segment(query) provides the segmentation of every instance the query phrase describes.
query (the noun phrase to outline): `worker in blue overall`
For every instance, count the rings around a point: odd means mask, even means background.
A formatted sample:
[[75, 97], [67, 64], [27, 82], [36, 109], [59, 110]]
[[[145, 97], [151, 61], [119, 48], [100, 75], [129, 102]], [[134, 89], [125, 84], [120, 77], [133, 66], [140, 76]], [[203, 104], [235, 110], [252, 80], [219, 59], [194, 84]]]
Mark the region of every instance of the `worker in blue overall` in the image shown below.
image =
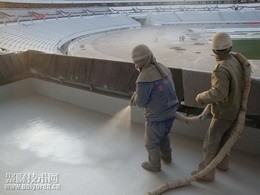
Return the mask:
[[136, 90], [130, 100], [130, 105], [134, 105], [143, 108], [145, 120], [145, 146], [148, 152], [148, 161], [142, 162], [142, 167], [147, 170], [153, 172], [157, 172], [161, 170], [161, 159], [167, 163], [172, 163], [172, 158], [169, 134], [171, 130], [172, 126], [179, 103], [175, 90], [174, 84], [170, 70], [165, 66], [157, 62], [148, 46], [142, 44], [136, 46], [132, 51], [132, 58], [136, 69], [140, 72], [136, 82]]

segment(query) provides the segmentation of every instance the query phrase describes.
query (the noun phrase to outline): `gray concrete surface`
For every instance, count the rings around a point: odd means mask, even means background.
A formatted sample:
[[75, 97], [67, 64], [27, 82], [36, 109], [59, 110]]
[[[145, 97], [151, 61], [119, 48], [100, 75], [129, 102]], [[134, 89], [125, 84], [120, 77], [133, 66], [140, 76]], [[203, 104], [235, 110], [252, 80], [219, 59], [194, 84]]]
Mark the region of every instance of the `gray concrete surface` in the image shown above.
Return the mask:
[[[116, 120], [110, 115], [91, 110], [78, 105], [40, 95], [32, 91], [25, 95], [19, 87], [16, 94], [9, 92], [12, 96], [0, 102], [0, 179], [0, 194], [7, 195], [30, 195], [34, 194], [61, 195], [122, 195], [143, 194], [161, 184], [189, 175], [191, 171], [195, 169], [199, 161], [202, 144], [200, 140], [191, 138], [172, 132], [171, 137], [174, 163], [170, 165], [162, 164], [162, 173], [151, 173], [141, 169], [141, 163], [148, 158], [145, 150], [143, 137], [144, 131], [144, 124], [132, 122], [129, 127], [123, 118]], [[230, 170], [226, 173], [217, 170], [216, 181], [211, 183], [201, 183], [195, 182], [189, 186], [170, 191], [164, 194], [194, 195], [245, 194], [255, 195], [259, 194], [260, 188], [258, 183], [260, 159], [259, 155], [254, 155], [236, 150], [233, 150]], [[29, 186], [27, 190], [6, 190], [13, 184], [26, 184], [21, 182], [21, 173], [41, 179], [43, 173], [45, 179], [40, 184], [44, 187], [48, 182], [47, 178], [52, 174], [57, 190], [31, 190]], [[107, 104], [111, 103], [107, 102], [99, 102], [100, 110]], [[56, 93], [67, 95], [60, 88], [56, 88]], [[75, 102], [79, 102], [87, 96], [81, 95]], [[252, 143], [248, 143], [248, 147], [254, 147]], [[51, 91], [50, 86], [42, 91], [47, 90]], [[35, 180], [34, 185], [39, 184]]]

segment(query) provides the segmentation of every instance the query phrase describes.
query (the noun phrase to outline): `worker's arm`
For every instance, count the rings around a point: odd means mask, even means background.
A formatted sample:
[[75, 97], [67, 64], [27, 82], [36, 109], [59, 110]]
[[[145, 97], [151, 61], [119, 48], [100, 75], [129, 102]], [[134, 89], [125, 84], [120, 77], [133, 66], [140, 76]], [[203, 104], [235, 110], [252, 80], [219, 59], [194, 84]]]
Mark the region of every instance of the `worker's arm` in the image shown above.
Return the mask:
[[[151, 93], [154, 87], [154, 84], [152, 83], [141, 82], [136, 84], [136, 91], [133, 95], [130, 101], [130, 105], [134, 105], [139, 106], [137, 107], [144, 108], [149, 102], [149, 98], [150, 100]], [[132, 101], [132, 104], [131, 103]]]
[[213, 71], [211, 79], [211, 84], [212, 88], [207, 91], [201, 93], [197, 95], [196, 100], [198, 102], [202, 104], [210, 104], [219, 102], [224, 101], [228, 98], [229, 89], [230, 85], [229, 73], [228, 72], [225, 68], [219, 67], [217, 69]]

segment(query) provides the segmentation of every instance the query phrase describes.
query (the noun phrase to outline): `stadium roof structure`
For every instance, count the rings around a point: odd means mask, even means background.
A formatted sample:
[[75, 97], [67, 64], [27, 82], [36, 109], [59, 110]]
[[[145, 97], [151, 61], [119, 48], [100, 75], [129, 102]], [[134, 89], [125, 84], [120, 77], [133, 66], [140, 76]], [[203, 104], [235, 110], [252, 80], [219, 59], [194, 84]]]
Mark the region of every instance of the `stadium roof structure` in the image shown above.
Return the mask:
[[215, 1], [207, 0], [0, 0], [0, 2], [6, 2], [25, 3], [31, 3], [38, 4], [36, 3], [47, 4], [53, 3], [64, 4], [69, 4], [74, 3], [72, 4], [91, 3], [126, 3], [141, 2], [139, 3], [146, 2], [152, 2], [150, 3], [159, 2], [180, 3], [185, 4], [192, 2], [199, 3], [197, 4], [204, 3], [218, 3], [216, 2], [223, 3], [242, 3], [253, 2], [255, 3], [257, 1], [248, 0], [244, 0], [236, 1], [230, 0], [226, 1], [220, 0]]

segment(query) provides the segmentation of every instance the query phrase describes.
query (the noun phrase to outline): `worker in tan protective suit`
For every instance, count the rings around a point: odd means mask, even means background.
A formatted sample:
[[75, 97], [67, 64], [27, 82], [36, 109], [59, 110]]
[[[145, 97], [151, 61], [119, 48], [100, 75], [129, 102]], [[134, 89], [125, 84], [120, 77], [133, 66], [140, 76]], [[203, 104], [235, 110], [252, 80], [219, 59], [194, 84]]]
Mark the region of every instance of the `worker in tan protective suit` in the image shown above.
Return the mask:
[[[229, 137], [236, 122], [237, 116], [240, 109], [241, 102], [244, 85], [244, 76], [242, 66], [231, 51], [232, 45], [232, 41], [230, 37], [227, 33], [221, 32], [214, 35], [212, 41], [212, 49], [215, 54], [217, 64], [211, 76], [211, 89], [208, 90], [197, 95], [196, 100], [197, 102], [205, 105], [210, 103], [211, 107], [211, 112], [213, 116], [208, 130], [204, 139], [202, 154], [202, 157], [198, 167], [198, 171], [203, 169], [212, 161]], [[228, 154], [218, 166], [218, 168], [224, 171], [228, 171], [229, 158]], [[199, 179], [202, 180], [213, 181], [215, 178], [215, 169], [207, 175]], [[192, 174], [196, 173], [195, 170]]]
[[161, 170], [161, 158], [166, 163], [171, 163], [172, 159], [171, 154], [172, 148], [171, 150], [169, 135], [179, 103], [175, 90], [174, 84], [170, 70], [163, 65], [157, 62], [150, 49], [145, 45], [142, 44], [135, 47], [132, 52], [132, 56], [136, 69], [140, 71], [139, 75], [136, 81], [136, 90], [130, 101], [130, 105], [134, 105], [144, 109], [144, 115], [146, 120], [145, 125], [145, 146], [148, 152], [148, 161], [143, 162], [142, 167], [147, 170], [153, 172], [157, 172]]

